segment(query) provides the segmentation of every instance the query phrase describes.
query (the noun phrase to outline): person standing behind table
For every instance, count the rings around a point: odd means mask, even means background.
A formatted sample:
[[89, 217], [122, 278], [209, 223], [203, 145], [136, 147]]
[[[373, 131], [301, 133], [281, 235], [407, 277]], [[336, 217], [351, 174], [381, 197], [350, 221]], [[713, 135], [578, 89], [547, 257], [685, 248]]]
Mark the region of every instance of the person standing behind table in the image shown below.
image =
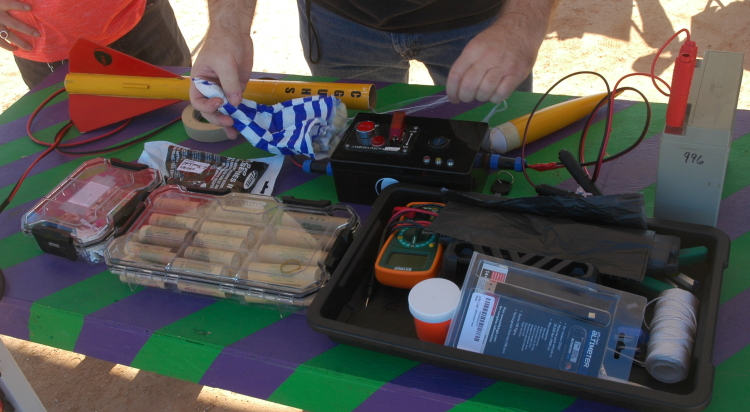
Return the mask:
[[172, 8], [167, 0], [80, 0], [76, 1], [60, 0], [0, 0], [0, 47], [13, 52], [16, 63], [27, 87], [32, 88], [67, 60], [69, 51], [77, 39], [82, 37], [155, 65], [189, 67], [191, 63], [190, 51], [179, 28]]
[[[448, 98], [452, 103], [476, 101], [500, 103], [514, 90], [531, 91], [531, 72], [539, 49], [545, 37], [556, 0], [393, 0], [389, 1], [357, 0], [298, 0], [301, 39], [305, 56], [313, 75], [374, 81], [408, 82], [408, 60], [415, 59], [424, 62], [436, 84], [445, 85]], [[252, 69], [253, 47], [250, 31], [256, 0], [208, 0], [210, 24], [205, 43], [192, 70], [192, 76], [219, 82], [231, 104], [238, 105]], [[236, 138], [238, 132], [231, 127], [232, 119], [215, 111], [223, 103], [218, 98], [206, 99], [191, 85], [191, 103], [212, 123], [222, 125], [230, 138]]]

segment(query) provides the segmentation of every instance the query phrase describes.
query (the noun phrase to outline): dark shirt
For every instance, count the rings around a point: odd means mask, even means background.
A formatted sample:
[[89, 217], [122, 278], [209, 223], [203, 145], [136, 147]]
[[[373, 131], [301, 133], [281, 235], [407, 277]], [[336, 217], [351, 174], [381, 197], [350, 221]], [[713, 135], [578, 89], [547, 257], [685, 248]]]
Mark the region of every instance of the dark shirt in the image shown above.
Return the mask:
[[499, 14], [505, 0], [311, 0], [316, 4], [320, 5], [330, 11], [348, 19], [372, 28], [390, 32], [409, 33], [451, 30], [469, 26], [493, 17]]

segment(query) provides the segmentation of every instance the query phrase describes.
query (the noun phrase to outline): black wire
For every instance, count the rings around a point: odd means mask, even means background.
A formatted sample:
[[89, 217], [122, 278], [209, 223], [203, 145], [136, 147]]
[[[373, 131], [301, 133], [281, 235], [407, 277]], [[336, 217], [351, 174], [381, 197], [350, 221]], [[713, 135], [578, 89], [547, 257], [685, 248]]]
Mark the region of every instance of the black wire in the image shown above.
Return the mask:
[[[525, 148], [526, 138], [531, 121], [538, 108], [551, 91], [562, 82], [573, 76], [584, 74], [589, 74], [594, 75], [602, 79], [606, 86], [607, 90], [607, 97], [611, 92], [609, 84], [604, 76], [596, 72], [590, 71], [578, 71], [565, 76], [552, 85], [542, 96], [529, 114], [522, 138], [521, 145], [522, 156], [521, 163], [522, 172], [530, 185], [535, 188], [536, 186], [528, 175], [525, 158]], [[607, 116], [607, 126], [605, 129], [605, 134], [609, 128], [610, 122], [610, 116]]]
[[[581, 133], [581, 138], [579, 142], [579, 154], [583, 152], [583, 147], [585, 144], [587, 133], [592, 124], [592, 119], [601, 108], [604, 101], [608, 101], [611, 93], [617, 93], [623, 91], [633, 91], [639, 94], [646, 106], [646, 118], [642, 132], [632, 145], [613, 155], [605, 157], [607, 144], [607, 134], [610, 128], [613, 120], [608, 111], [603, 137], [602, 143], [596, 160], [587, 162], [579, 162], [582, 167], [592, 166], [605, 163], [619, 158], [635, 149], [645, 138], [648, 132], [652, 116], [652, 108], [646, 96], [639, 90], [632, 87], [622, 87], [612, 92], [607, 81], [602, 75], [595, 72], [582, 71], [573, 73], [566, 76], [559, 80], [547, 90], [537, 103], [529, 116], [524, 134], [522, 145], [525, 145], [525, 137], [532, 117], [545, 97], [561, 82], [573, 76], [583, 74], [592, 74], [598, 76], [604, 81], [607, 88], [607, 94], [597, 105], [592, 111], [589, 116], [586, 125]], [[527, 181], [534, 187], [537, 187], [531, 180], [526, 170], [525, 160], [522, 163], [522, 170]], [[559, 162], [556, 162], [557, 165], [563, 165]]]
[[[632, 151], [644, 140], [650, 126], [652, 114], [652, 108], [647, 98], [640, 90], [630, 87], [622, 87], [624, 88], [619, 88], [614, 92], [621, 91], [633, 91], [639, 94], [643, 100], [646, 106], [646, 120], [641, 134], [634, 142], [631, 146], [615, 154], [603, 159], [602, 163], [616, 159]], [[587, 122], [587, 125], [582, 133], [582, 137], [579, 146], [579, 151], [582, 149], [585, 142], [583, 138], [586, 132], [590, 126], [590, 122]], [[598, 162], [596, 161], [580, 163], [582, 167], [594, 165]], [[599, 105], [590, 116], [590, 120], [594, 116], [599, 107]], [[604, 151], [607, 148], [603, 144]], [[604, 98], [608, 100], [608, 96]]]

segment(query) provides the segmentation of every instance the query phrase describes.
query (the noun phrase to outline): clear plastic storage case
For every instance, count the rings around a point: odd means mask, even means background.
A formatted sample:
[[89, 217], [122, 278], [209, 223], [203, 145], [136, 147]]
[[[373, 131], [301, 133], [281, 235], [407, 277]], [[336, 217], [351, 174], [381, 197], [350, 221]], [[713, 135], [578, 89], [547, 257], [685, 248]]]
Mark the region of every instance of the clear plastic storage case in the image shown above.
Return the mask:
[[134, 221], [128, 232], [113, 240], [105, 253], [111, 272], [119, 275], [121, 280], [132, 285], [142, 285], [225, 298], [235, 297], [246, 303], [275, 303], [296, 306], [308, 306], [317, 291], [328, 279], [332, 268], [341, 256], [359, 222], [357, 215], [350, 207], [286, 199], [282, 201], [269, 197], [234, 192], [222, 195], [192, 192], [180, 186], [170, 185], [155, 190], [146, 200], [144, 210]]
[[95, 158], [84, 163], [72, 173], [21, 218], [25, 235], [34, 236], [43, 251], [75, 260], [80, 256], [92, 263], [98, 263], [104, 260], [103, 252], [109, 240], [118, 228], [125, 223], [135, 208], [149, 192], [161, 184], [160, 172], [143, 164], [125, 162], [115, 159]]

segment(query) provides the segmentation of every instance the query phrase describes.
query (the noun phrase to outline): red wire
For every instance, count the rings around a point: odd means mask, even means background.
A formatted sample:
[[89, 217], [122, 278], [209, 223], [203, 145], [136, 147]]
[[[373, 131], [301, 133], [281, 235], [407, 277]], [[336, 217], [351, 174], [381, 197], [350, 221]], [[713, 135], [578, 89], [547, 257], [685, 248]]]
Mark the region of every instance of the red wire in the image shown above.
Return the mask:
[[388, 225], [392, 223], [399, 217], [407, 213], [412, 212], [426, 214], [432, 216], [438, 216], [438, 214], [434, 212], [429, 211], [429, 210], [414, 208], [401, 208], [398, 212], [393, 214], [387, 224], [389, 224]]
[[[621, 81], [629, 77], [639, 75], [650, 77], [656, 89], [663, 94], [668, 95], [657, 85], [657, 79], [669, 89], [669, 84], [664, 80], [654, 74], [656, 63], [660, 55], [666, 46], [684, 31], [687, 37], [686, 41], [690, 41], [690, 32], [686, 29], [681, 29], [668, 39], [657, 52], [652, 62], [650, 73], [632, 73], [624, 76], [619, 79], [614, 86], [613, 91], [609, 96], [608, 105], [608, 115], [606, 119], [606, 127], [602, 144], [599, 155], [596, 162], [594, 174], [592, 178], [593, 183], [597, 180], [604, 160], [604, 156], [612, 130], [612, 123], [614, 108], [614, 101], [616, 92]], [[539, 171], [552, 170], [563, 166], [552, 163], [545, 163], [533, 165], [527, 165], [522, 161], [522, 171], [527, 181], [533, 186], [536, 187], [531, 181], [526, 169], [528, 168]], [[585, 163], [583, 149], [587, 131], [593, 118], [592, 115], [583, 130], [579, 147], [579, 160], [581, 164]], [[531, 122], [532, 112], [527, 121], [524, 131], [521, 143], [521, 158], [525, 160], [525, 154], [526, 138], [529, 126]], [[599, 110], [602, 106], [604, 102], [600, 102], [594, 111]], [[556, 83], [553, 88], [562, 81], [571, 76], [571, 75], [565, 77]], [[545, 93], [542, 99], [550, 93], [552, 88]], [[581, 72], [576, 74], [591, 73], [592, 72]], [[588, 170], [584, 168], [588, 175]]]
[[[131, 118], [127, 120], [122, 124], [111, 131], [95, 137], [78, 142], [65, 144], [61, 144], [64, 137], [74, 124], [70, 121], [56, 133], [53, 143], [49, 143], [38, 140], [31, 131], [31, 126], [36, 117], [43, 108], [54, 98], [66, 90], [63, 88], [54, 92], [43, 101], [30, 115], [26, 125], [26, 130], [28, 135], [31, 140], [40, 145], [47, 147], [27, 169], [19, 179], [2, 205], [6, 205], [12, 201], [28, 175], [38, 162], [54, 150], [59, 148], [74, 147], [98, 141], [115, 134], [121, 131], [131, 123], [133, 119]], [[79, 153], [82, 155], [101, 154], [121, 149], [139, 141], [137, 139], [129, 144], [122, 145], [96, 152]], [[172, 124], [181, 119], [178, 118], [167, 124]], [[64, 154], [70, 153], [60, 152]]]
[[[657, 52], [652, 62], [650, 74], [653, 83], [655, 88], [661, 93], [666, 96], [669, 96], [669, 93], [665, 93], [656, 83], [655, 68], [657, 61], [662, 52], [679, 34], [684, 32], [686, 35], [686, 41], [690, 41], [690, 32], [686, 29], [683, 28], [670, 37], [661, 47]], [[670, 85], [665, 83], [669, 91], [670, 89]]]
[[[131, 146], [138, 143], [151, 137], [156, 133], [165, 128], [181, 120], [181, 117], [177, 117], [159, 128], [154, 130], [148, 135], [143, 136], [135, 139], [129, 142], [108, 148], [96, 151], [76, 152], [69, 152], [60, 150], [62, 145], [57, 147], [57, 152], [65, 155], [74, 156], [83, 156], [98, 155], [112, 152], [120, 150]], [[124, 125], [130, 124], [129, 122]]]
[[[33, 133], [31, 131], [31, 125], [40, 111], [54, 98], [66, 90], [63, 88], [56, 91], [46, 98], [30, 115], [26, 125], [26, 131], [30, 139], [36, 143], [43, 146], [50, 147], [51, 143], [41, 141], [34, 137]], [[132, 122], [132, 117], [115, 129], [102, 135], [78, 142], [65, 144], [59, 144], [57, 147], [63, 148], [80, 146], [89, 143], [95, 142], [110, 136], [119, 132]], [[66, 132], [71, 128], [66, 126]]]
[[29, 166], [21, 177], [16, 184], [14, 188], [11, 192], [7, 198], [8, 203], [12, 200], [21, 186], [26, 177], [36, 164], [48, 154], [56, 149], [59, 145], [67, 131], [67, 130], [71, 128], [73, 124], [71, 120], [67, 124], [56, 133], [55, 139], [43, 153], [38, 156], [36, 160]]
[[[626, 78], [636, 76], [646, 76], [651, 78], [653, 83], [656, 84], [656, 79], [668, 86], [667, 82], [659, 77], [649, 73], [636, 72], [628, 74], [618, 79], [613, 88], [613, 93], [610, 94], [606, 130], [598, 158], [596, 164], [592, 178], [591, 177], [592, 182], [596, 182], [598, 178], [604, 158], [604, 154], [612, 131], [612, 121], [614, 114], [614, 99], [620, 83]], [[585, 163], [585, 160], [582, 154], [582, 146], [578, 146], [581, 148], [580, 156], [580, 163]], [[582, 135], [582, 138], [585, 142], [585, 135]]]

